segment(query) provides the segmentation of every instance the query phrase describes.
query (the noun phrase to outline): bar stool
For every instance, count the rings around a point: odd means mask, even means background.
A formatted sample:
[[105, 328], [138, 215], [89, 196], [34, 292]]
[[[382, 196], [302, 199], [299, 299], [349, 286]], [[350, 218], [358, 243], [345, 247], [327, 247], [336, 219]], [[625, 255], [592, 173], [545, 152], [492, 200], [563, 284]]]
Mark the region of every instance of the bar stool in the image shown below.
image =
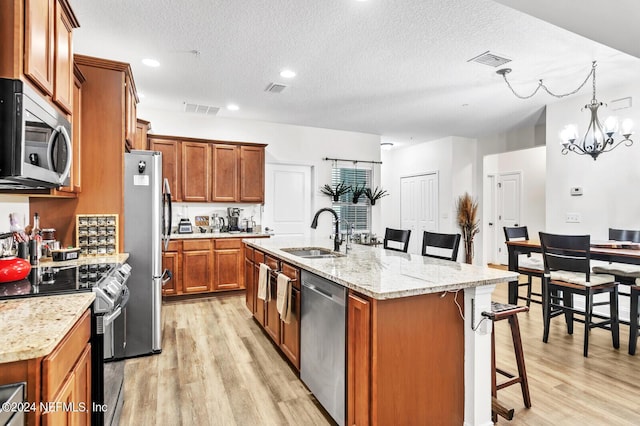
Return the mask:
[[[494, 323], [492, 330], [492, 397], [496, 400], [498, 390], [502, 389], [515, 384], [520, 384], [525, 408], [531, 408], [531, 402], [525, 365], [524, 356], [517, 314], [521, 312], [526, 312], [530, 309], [526, 306], [521, 306], [492, 302], [490, 317]], [[509, 321], [518, 372], [516, 375], [496, 367], [495, 344], [495, 322], [505, 319]], [[508, 378], [508, 380], [498, 384], [497, 377], [498, 373]], [[492, 416], [495, 423], [497, 420], [497, 411], [493, 408]], [[508, 410], [511, 416], [513, 415], [513, 410]]]

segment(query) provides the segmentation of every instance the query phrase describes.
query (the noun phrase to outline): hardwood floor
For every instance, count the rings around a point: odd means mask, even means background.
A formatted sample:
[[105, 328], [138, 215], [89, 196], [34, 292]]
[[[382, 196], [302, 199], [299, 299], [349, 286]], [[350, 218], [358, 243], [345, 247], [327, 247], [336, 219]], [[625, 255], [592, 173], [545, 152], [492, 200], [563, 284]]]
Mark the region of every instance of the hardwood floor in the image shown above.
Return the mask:
[[[201, 299], [164, 303], [163, 308], [163, 352], [156, 356], [126, 360], [125, 400], [120, 425], [174, 425], [322, 425], [331, 423], [317, 406], [315, 400], [250, 316], [244, 304], [244, 294], [237, 293]], [[628, 326], [621, 326], [621, 346], [619, 350], [612, 349], [610, 333], [596, 328], [591, 333], [589, 359], [582, 356], [583, 327], [576, 323], [573, 336], [567, 335], [563, 321], [559, 318], [552, 322], [549, 343], [542, 343], [542, 322], [540, 305], [533, 304], [529, 312], [519, 316], [532, 401], [531, 409], [524, 408], [519, 386], [514, 386], [498, 391], [498, 397], [505, 405], [515, 408], [515, 418], [510, 422], [500, 418], [498, 424], [527, 425], [640, 425], [640, 355], [628, 356]], [[496, 323], [497, 365], [515, 372], [515, 362], [507, 321]], [[507, 301], [507, 284], [500, 284], [494, 294], [494, 301]]]
[[167, 303], [163, 303], [163, 351], [160, 355], [126, 360], [124, 391], [125, 399], [120, 425], [126, 425], [308, 425], [330, 424], [316, 404], [315, 399], [300, 381], [296, 374], [253, 320], [245, 306], [243, 293]]

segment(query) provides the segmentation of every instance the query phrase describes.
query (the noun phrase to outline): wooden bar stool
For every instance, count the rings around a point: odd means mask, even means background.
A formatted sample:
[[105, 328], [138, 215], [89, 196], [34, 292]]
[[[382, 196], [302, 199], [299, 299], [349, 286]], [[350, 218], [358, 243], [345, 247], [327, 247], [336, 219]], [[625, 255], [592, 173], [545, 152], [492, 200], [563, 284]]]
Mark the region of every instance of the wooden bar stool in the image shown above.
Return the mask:
[[[492, 329], [492, 395], [495, 400], [497, 397], [497, 391], [504, 388], [515, 384], [520, 383], [524, 404], [526, 408], [531, 408], [531, 402], [525, 365], [524, 356], [517, 314], [521, 312], [525, 312], [530, 309], [526, 306], [521, 306], [492, 302], [491, 316], [490, 317], [494, 322], [506, 319], [509, 321], [514, 349], [516, 362], [518, 370], [518, 376], [496, 367], [495, 344], [495, 323]], [[498, 384], [497, 377], [498, 373], [508, 378], [508, 380]], [[494, 409], [492, 415], [495, 423], [497, 420], [497, 412]]]

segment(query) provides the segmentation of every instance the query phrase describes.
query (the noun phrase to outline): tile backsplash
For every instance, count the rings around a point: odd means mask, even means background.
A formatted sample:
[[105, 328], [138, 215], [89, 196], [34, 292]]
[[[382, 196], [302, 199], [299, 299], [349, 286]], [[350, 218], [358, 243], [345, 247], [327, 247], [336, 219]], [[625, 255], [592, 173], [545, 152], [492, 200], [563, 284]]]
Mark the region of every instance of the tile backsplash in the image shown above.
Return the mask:
[[29, 199], [27, 196], [5, 195], [0, 195], [0, 233], [8, 232], [10, 227], [9, 218], [9, 213], [17, 213], [18, 215], [20, 225], [25, 226], [30, 223], [29, 203]]
[[227, 212], [227, 207], [241, 208], [240, 221], [241, 227], [243, 224], [243, 219], [253, 219], [257, 225], [261, 225], [262, 219], [262, 214], [263, 206], [259, 204], [219, 203], [192, 203], [174, 202], [172, 208], [172, 223], [175, 228], [182, 217], [187, 217], [195, 227], [195, 216], [208, 216], [210, 219], [213, 214], [218, 214], [218, 216], [224, 217], [226, 222]]

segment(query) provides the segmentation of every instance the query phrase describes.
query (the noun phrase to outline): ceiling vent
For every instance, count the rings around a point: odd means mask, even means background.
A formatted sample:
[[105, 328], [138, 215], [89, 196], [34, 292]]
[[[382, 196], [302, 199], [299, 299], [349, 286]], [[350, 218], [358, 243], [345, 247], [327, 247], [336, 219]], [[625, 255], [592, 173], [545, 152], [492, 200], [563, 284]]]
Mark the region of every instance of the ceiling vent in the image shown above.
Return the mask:
[[189, 103], [185, 102], [184, 105], [184, 111], [188, 113], [192, 113], [204, 115], [216, 115], [220, 108], [218, 107], [203, 105]]
[[267, 92], [276, 93], [280, 93], [284, 91], [287, 87], [287, 86], [282, 84], [276, 83], [271, 83], [266, 87], [265, 91]]
[[493, 67], [497, 67], [505, 64], [511, 61], [511, 59], [506, 58], [490, 52], [491, 51], [487, 51], [467, 61], [468, 62], [476, 62], [485, 65]]

